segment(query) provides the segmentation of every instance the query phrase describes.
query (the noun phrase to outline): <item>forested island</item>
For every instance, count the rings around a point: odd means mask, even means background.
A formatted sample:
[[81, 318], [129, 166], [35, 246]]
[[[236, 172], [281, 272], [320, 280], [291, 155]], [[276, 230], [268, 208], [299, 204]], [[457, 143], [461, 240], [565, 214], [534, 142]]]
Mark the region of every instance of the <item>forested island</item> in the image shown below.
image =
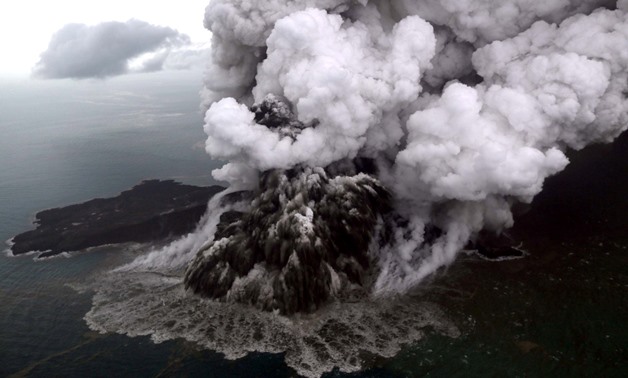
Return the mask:
[[50, 257], [61, 253], [81, 250], [102, 245], [129, 242], [150, 242], [178, 236], [192, 231], [206, 210], [208, 199], [225, 188], [218, 186], [201, 187], [181, 184], [171, 180], [146, 180], [112, 198], [96, 198], [83, 203], [41, 211], [35, 215], [35, 229], [19, 234], [12, 239], [11, 252], [15, 255], [36, 251], [41, 252], [38, 257]]

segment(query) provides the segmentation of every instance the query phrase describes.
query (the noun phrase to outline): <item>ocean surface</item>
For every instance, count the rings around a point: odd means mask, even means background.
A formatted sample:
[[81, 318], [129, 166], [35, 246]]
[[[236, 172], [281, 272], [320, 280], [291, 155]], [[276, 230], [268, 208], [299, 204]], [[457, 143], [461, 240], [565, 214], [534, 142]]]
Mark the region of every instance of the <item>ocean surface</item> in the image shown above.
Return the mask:
[[[360, 354], [364, 370], [348, 374], [334, 370], [326, 376], [385, 377], [484, 377], [591, 376], [620, 377], [628, 375], [628, 139], [625, 135], [613, 145], [597, 146], [570, 155], [572, 163], [564, 173], [549, 180], [543, 193], [532, 205], [521, 210], [512, 235], [529, 254], [523, 259], [497, 262], [486, 261], [470, 253], [400, 300], [433, 303], [461, 332], [456, 338], [426, 328], [422, 340], [404, 346], [393, 359]], [[114, 195], [146, 179], [173, 179], [190, 184], [204, 185], [215, 184], [210, 172], [221, 165], [205, 155], [201, 115], [198, 109], [199, 73], [180, 73], [176, 75], [152, 74], [105, 81], [37, 81], [0, 78], [0, 239], [5, 240], [29, 228], [36, 211]], [[0, 255], [0, 376], [31, 377], [121, 377], [194, 376], [213, 377], [289, 377], [297, 374], [286, 365], [283, 354], [253, 353], [235, 361], [180, 338], [156, 344], [147, 336], [134, 337], [91, 331], [83, 318], [92, 307], [93, 291], [76, 289], [83, 281], [132, 259], [138, 252], [125, 246], [112, 246], [36, 262], [32, 256], [14, 257]]]

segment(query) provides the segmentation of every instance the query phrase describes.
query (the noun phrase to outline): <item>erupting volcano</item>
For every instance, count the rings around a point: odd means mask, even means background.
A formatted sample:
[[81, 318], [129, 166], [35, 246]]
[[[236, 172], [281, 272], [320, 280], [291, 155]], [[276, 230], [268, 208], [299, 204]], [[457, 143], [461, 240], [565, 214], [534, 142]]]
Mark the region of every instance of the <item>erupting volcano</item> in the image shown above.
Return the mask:
[[[212, 51], [201, 93], [207, 154], [227, 164], [213, 172], [214, 179], [229, 183], [229, 190], [211, 199], [207, 212], [194, 232], [164, 248], [142, 256], [120, 269], [100, 289], [86, 318], [92, 329], [153, 336], [157, 340], [182, 337], [236, 359], [251, 351], [285, 353], [286, 362], [300, 373], [313, 377], [337, 367], [344, 372], [361, 369], [360, 352], [391, 357], [404, 345], [420, 339], [426, 326], [453, 338], [461, 332], [431, 303], [400, 299], [439, 269], [452, 263], [465, 247], [499, 235], [514, 225], [513, 206], [531, 203], [548, 177], [560, 173], [569, 163], [566, 153], [594, 143], [610, 143], [628, 127], [628, 0], [493, 1], [377, 0], [309, 0], [283, 1], [213, 0], [206, 9], [205, 25], [212, 33]], [[131, 285], [133, 295], [118, 294]]]
[[186, 272], [185, 286], [206, 297], [252, 304], [260, 308], [288, 313], [314, 310], [324, 302], [358, 286], [362, 292], [379, 294], [404, 291], [452, 260], [481, 231], [499, 233], [513, 225], [512, 204], [532, 201], [546, 178], [561, 171], [568, 163], [565, 150], [612, 140], [628, 127], [628, 23], [624, 1], [616, 6], [608, 1], [530, 3], [522, 1], [494, 4], [488, 0], [465, 3], [422, 1], [309, 1], [257, 3], [225, 0], [211, 2], [206, 11], [205, 26], [213, 32], [212, 54], [204, 89], [206, 150], [212, 157], [229, 162], [213, 176], [254, 193], [251, 205], [217, 235], [199, 235], [211, 243], [200, 249]]

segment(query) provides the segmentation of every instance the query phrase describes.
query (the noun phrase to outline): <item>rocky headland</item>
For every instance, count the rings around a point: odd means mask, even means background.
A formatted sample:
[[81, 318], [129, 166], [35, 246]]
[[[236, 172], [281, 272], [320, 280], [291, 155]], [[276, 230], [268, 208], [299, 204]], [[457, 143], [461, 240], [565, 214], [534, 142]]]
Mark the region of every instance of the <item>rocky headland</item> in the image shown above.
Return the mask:
[[15, 255], [36, 251], [41, 252], [38, 257], [50, 257], [61, 253], [81, 250], [102, 245], [129, 242], [151, 242], [185, 234], [192, 231], [206, 210], [209, 199], [225, 188], [218, 186], [201, 187], [181, 184], [171, 180], [146, 180], [129, 190], [123, 192], [112, 198], [96, 198], [80, 204], [45, 210], [36, 214], [34, 223], [37, 228], [17, 235], [12, 240], [11, 252]]

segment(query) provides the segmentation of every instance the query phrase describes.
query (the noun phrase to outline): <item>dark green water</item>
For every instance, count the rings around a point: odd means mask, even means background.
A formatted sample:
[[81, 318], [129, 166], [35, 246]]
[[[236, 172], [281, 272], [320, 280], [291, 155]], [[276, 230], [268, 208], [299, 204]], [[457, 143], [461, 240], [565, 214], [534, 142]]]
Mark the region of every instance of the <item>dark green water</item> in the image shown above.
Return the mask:
[[[461, 330], [461, 336], [455, 339], [432, 332], [418, 343], [406, 346], [397, 357], [389, 360], [361, 355], [368, 369], [351, 375], [333, 371], [327, 376], [386, 377], [487, 377], [525, 377], [570, 376], [620, 377], [628, 375], [628, 199], [628, 137], [624, 136], [612, 146], [597, 146], [572, 156], [572, 164], [565, 173], [547, 182], [546, 190], [518, 220], [512, 234], [531, 254], [523, 259], [491, 263], [474, 256], [464, 256], [403, 300], [436, 302]], [[40, 83], [7, 81], [0, 88], [0, 236], [4, 240], [29, 227], [30, 217], [38, 210], [118, 193], [146, 178], [175, 178], [191, 184], [213, 184], [208, 172], [215, 167], [198, 144], [203, 141], [195, 75], [171, 79], [157, 75], [129, 81]], [[92, 292], [80, 293], [68, 286], [132, 258], [131, 253], [117, 246], [63, 258], [34, 262], [30, 256], [16, 258], [0, 257], [0, 376], [65, 377], [102, 376], [141, 376], [278, 377], [295, 375], [280, 355], [252, 354], [234, 362], [179, 339], [155, 345], [149, 338], [91, 332], [82, 318], [91, 308]]]

